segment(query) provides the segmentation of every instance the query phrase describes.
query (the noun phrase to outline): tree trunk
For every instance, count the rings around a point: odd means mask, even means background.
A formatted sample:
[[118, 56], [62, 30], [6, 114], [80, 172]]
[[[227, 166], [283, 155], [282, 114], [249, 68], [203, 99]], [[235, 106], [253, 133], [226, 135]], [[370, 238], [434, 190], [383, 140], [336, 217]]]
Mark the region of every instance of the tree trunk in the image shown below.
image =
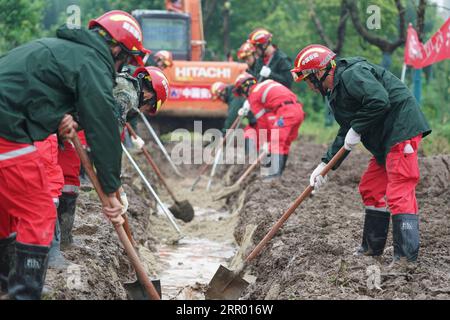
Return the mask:
[[229, 1], [225, 0], [224, 2], [223, 9], [223, 45], [225, 56], [228, 57], [230, 53], [230, 28], [229, 24], [230, 20], [230, 10]]

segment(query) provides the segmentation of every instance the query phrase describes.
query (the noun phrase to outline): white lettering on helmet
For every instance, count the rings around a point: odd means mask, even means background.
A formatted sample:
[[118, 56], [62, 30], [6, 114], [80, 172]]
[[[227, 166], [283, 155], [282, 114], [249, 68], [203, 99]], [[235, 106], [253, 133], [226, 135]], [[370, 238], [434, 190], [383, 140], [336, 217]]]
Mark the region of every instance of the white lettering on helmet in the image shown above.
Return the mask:
[[177, 67], [175, 70], [175, 74], [177, 78], [189, 78], [193, 77], [214, 78], [218, 78], [231, 79], [231, 69], [229, 68], [207, 67], [209, 68], [201, 67]]
[[138, 30], [133, 26], [129, 23], [128, 22], [124, 22], [122, 27], [126, 30], [130, 32], [138, 41], [140, 41], [142, 40], [142, 36], [140, 31]]
[[305, 58], [302, 62], [302, 65], [304, 65], [311, 61], [312, 60], [319, 57], [319, 55], [316, 51], [315, 53], [313, 53]]

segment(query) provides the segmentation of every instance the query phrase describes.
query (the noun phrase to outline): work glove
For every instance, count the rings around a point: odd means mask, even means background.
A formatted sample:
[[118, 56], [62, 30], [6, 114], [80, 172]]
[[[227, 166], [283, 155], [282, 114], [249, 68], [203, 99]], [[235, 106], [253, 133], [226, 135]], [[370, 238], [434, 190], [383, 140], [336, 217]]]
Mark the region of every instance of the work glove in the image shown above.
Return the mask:
[[328, 177], [326, 176], [324, 177], [320, 175], [321, 171], [325, 168], [326, 164], [327, 163], [321, 162], [312, 173], [310, 177], [310, 186], [315, 188], [313, 189], [316, 191], [317, 191], [328, 181]]
[[129, 204], [126, 193], [124, 192], [120, 192], [120, 200], [122, 204], [122, 213], [120, 214], [124, 215], [127, 211], [129, 206]]
[[344, 148], [349, 151], [350, 151], [360, 143], [361, 139], [361, 135], [359, 134], [351, 128], [350, 129], [345, 137]]
[[248, 101], [249, 100], [246, 100], [243, 105], [238, 111], [238, 115], [241, 116], [247, 116], [247, 115], [250, 110], [250, 105]]
[[260, 71], [260, 76], [265, 77], [265, 78], [269, 77], [271, 73], [271, 69], [269, 67], [265, 66], [263, 66]]
[[145, 143], [143, 139], [138, 136], [137, 135], [135, 139], [133, 136], [131, 138], [132, 144], [136, 149], [140, 150], [144, 147]]

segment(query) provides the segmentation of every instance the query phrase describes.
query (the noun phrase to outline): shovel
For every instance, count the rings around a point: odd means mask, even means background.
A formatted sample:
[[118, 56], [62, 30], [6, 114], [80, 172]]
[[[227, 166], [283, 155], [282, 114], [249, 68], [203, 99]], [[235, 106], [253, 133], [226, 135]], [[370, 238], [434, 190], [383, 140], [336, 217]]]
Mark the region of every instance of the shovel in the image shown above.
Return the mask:
[[217, 194], [213, 196], [213, 200], [216, 201], [227, 197], [236, 192], [240, 190], [240, 187], [242, 183], [245, 179], [260, 163], [263, 158], [267, 153], [266, 151], [262, 151], [258, 158], [256, 162], [251, 165], [232, 186], [224, 188], [222, 191]]
[[[230, 140], [230, 138], [233, 139], [235, 132], [234, 130], [230, 131], [228, 131], [228, 133], [225, 137], [225, 142], [222, 142], [220, 149], [216, 152], [215, 160], [214, 161], [211, 171], [209, 180], [207, 186], [206, 191], [210, 191], [211, 184], [216, 172], [217, 167], [221, 157], [222, 153], [224, 150], [226, 143], [227, 139]], [[240, 124], [243, 118], [242, 116], [238, 116], [235, 120], [230, 128], [232, 129], [239, 127]]]
[[[147, 160], [160, 180], [172, 199], [173, 199], [174, 203], [169, 209], [175, 217], [184, 221], [185, 222], [190, 222], [194, 217], [194, 210], [190, 202], [186, 200], [180, 201], [177, 200], [174, 194], [166, 182], [163, 176], [155, 162], [148, 151], [144, 146], [142, 150]], [[129, 123], [126, 123], [126, 126], [131, 135], [135, 138], [137, 137], [135, 132]]]
[[[123, 285], [126, 290], [129, 297], [134, 300], [150, 300], [145, 290], [140, 283], [138, 279], [136, 281], [128, 283], [124, 283]], [[135, 249], [138, 245], [133, 238], [131, 229], [129, 224], [127, 215], [126, 214], [122, 216], [124, 218], [124, 222], [123, 226], [126, 234], [130, 242]], [[162, 296], [160, 280], [150, 280], [157, 291], [160, 297]], [[120, 198], [119, 192], [117, 190], [116, 194], [116, 198], [123, 204]], [[136, 278], [138, 278], [137, 276], [136, 274]]]
[[[143, 266], [122, 225], [113, 225], [129, 259], [135, 270], [139, 283], [142, 287], [148, 297], [153, 300], [160, 300], [160, 296], [152, 283], [149, 279]], [[108, 197], [103, 191], [101, 186], [90, 161], [86, 153], [81, 144], [77, 135], [75, 135], [72, 141], [82, 163], [101, 201], [103, 206], [109, 206], [110, 204]]]
[[[238, 116], [234, 121], [227, 132], [223, 140], [222, 141], [222, 148], [224, 147], [228, 137], [229, 137], [232, 132], [233, 134], [235, 128], [239, 125], [242, 119], [242, 116]], [[204, 174], [205, 174], [208, 169], [209, 165], [208, 163], [204, 163], [201, 168], [199, 172], [190, 189], [191, 192], [194, 191], [196, 186], [200, 180], [203, 175]]]
[[159, 206], [169, 221], [177, 232], [181, 239], [183, 236], [179, 227], [174, 220], [171, 213], [162, 202], [149, 182], [141, 170], [128, 151], [122, 143], [122, 149], [137, 172], [157, 202]]
[[166, 149], [160, 140], [158, 136], [144, 114], [141, 111], [137, 110], [140, 116], [144, 123], [147, 128], [162, 152], [174, 170], [176, 174], [180, 177], [184, 177], [179, 171], [177, 167], [176, 167]]
[[[234, 271], [228, 269], [221, 265], [218, 269], [213, 277], [205, 294], [206, 299], [234, 300], [238, 299], [249, 284], [247, 281], [242, 278], [243, 272], [252, 260], [261, 252], [265, 245], [269, 242], [284, 223], [297, 208], [312, 192], [315, 189], [309, 185], [295, 201], [293, 205], [287, 210], [266, 235], [253, 250], [241, 265]], [[348, 151], [342, 147], [325, 167], [319, 175], [325, 176]]]

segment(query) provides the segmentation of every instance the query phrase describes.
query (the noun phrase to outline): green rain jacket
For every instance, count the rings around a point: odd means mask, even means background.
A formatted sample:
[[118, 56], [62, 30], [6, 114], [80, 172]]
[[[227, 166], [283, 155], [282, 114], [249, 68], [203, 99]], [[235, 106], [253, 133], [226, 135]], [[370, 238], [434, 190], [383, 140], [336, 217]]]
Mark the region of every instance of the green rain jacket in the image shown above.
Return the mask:
[[[268, 78], [276, 81], [282, 84], [290, 89], [293, 81], [292, 75], [290, 71], [292, 68], [292, 62], [290, 58], [283, 52], [280, 49], [276, 48], [272, 58], [269, 62], [268, 67], [272, 70]], [[252, 73], [258, 80], [260, 71], [264, 65], [263, 58], [258, 58], [255, 63], [254, 69]], [[264, 78], [257, 82], [265, 80]]]
[[222, 131], [225, 135], [227, 129], [229, 129], [235, 120], [237, 118], [239, 109], [241, 108], [245, 100], [245, 98], [235, 96], [232, 91], [233, 86], [231, 85], [226, 87], [225, 94], [225, 100], [224, 102], [228, 104], [228, 110], [227, 117], [224, 123]]
[[351, 127], [361, 135], [361, 140], [363, 144], [374, 156], [379, 164], [384, 164], [391, 147], [398, 143], [409, 139], [421, 134], [425, 136], [429, 134], [431, 130], [424, 115], [415, 99], [406, 85], [390, 72], [379, 66], [369, 63], [363, 58], [342, 58], [336, 60], [337, 65], [334, 80], [334, 86], [329, 95], [329, 104], [336, 120], [340, 126], [336, 139], [322, 159], [327, 164], [331, 159], [344, 144], [346, 134]]
[[120, 187], [121, 147], [117, 120], [113, 112], [115, 105], [112, 91], [115, 80], [115, 71], [114, 62], [109, 48], [100, 36], [84, 29], [70, 29], [64, 26], [57, 30], [57, 38], [43, 38], [15, 48], [0, 58], [0, 136], [11, 141], [30, 144], [47, 138], [51, 133], [56, 133], [60, 122], [66, 113], [75, 116], [86, 133], [87, 141], [93, 152], [93, 160], [101, 185], [106, 193], [112, 193]]

